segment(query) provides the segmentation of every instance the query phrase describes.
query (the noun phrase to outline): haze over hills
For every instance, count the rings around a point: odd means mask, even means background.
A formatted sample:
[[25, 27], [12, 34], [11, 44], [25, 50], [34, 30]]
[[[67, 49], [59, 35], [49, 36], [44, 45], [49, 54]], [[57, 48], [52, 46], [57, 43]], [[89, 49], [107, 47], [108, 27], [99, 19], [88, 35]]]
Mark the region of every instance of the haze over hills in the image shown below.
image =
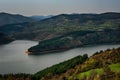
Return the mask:
[[31, 16], [30, 18], [37, 20], [37, 21], [49, 18], [53, 17], [53, 15], [50, 15], [46, 16]]

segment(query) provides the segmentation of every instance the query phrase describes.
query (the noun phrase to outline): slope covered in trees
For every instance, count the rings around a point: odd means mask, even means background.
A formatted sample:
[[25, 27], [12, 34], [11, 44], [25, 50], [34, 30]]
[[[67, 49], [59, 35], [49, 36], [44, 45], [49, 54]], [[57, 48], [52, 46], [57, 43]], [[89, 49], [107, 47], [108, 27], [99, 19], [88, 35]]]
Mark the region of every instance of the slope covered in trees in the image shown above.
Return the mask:
[[[49, 74], [49, 73], [45, 76], [40, 79], [43, 80], [119, 80], [120, 78], [120, 57], [119, 59], [120, 55], [120, 48], [114, 49], [115, 48], [111, 49], [108, 49], [104, 51], [96, 52], [94, 55], [90, 57], [85, 61], [81, 64], [75, 64], [77, 65], [72, 68], [67, 70], [66, 72], [58, 74], [51, 74], [53, 73]], [[59, 69], [58, 67], [57, 69]]]

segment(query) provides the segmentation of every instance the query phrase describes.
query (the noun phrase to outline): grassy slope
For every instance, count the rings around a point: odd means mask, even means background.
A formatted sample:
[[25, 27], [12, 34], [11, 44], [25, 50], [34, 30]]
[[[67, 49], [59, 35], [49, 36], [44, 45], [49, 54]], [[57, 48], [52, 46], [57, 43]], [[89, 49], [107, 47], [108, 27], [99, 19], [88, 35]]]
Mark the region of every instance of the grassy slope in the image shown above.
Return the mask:
[[111, 70], [111, 71], [116, 72], [120, 70], [120, 63], [116, 63], [118, 64], [113, 64], [109, 66]]
[[100, 68], [96, 69], [93, 69], [85, 72], [79, 73], [81, 74], [76, 75], [78, 79], [81, 79], [85, 77], [86, 75], [86, 77], [90, 77], [92, 72], [95, 71], [97, 75], [98, 74], [102, 74], [103, 72], [104, 71]]
[[[99, 75], [103, 74], [103, 69], [102, 68], [98, 68], [96, 69], [88, 70], [88, 71], [80, 73], [77, 75], [76, 75], [78, 79], [82, 79], [84, 76], [89, 77], [90, 77], [92, 72], [95, 71], [97, 75], [98, 73]], [[116, 63], [118, 64], [113, 64], [109, 65], [110, 68], [112, 72], [115, 72], [120, 71], [120, 63]]]
[[[91, 77], [90, 73], [91, 74], [93, 74], [93, 70], [97, 71], [95, 72], [95, 76], [98, 72], [99, 76], [105, 71], [102, 69], [108, 68], [104, 67], [104, 66], [108, 64], [111, 70], [111, 71], [115, 72], [120, 70], [120, 65], [119, 61], [120, 63], [120, 57], [119, 59], [120, 55], [120, 48], [116, 48], [118, 49], [108, 49], [104, 51], [101, 51], [96, 53], [85, 61], [84, 63], [77, 65], [73, 68], [72, 69], [68, 69], [66, 72], [59, 74], [54, 75], [50, 77], [49, 76], [49, 79], [54, 80], [59, 80], [68, 79], [73, 80], [78, 79], [84, 76], [85, 75], [89, 76]], [[45, 75], [43, 80], [47, 80], [48, 79], [47, 75], [46, 77]], [[114, 80], [114, 77], [111, 78]], [[108, 80], [110, 79], [109, 77]]]

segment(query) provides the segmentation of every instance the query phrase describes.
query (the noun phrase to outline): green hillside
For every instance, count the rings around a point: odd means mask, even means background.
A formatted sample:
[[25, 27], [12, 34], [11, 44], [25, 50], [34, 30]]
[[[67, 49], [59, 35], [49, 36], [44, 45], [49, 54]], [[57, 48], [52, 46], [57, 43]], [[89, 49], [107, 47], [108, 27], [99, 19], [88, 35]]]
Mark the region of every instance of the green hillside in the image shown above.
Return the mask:
[[87, 45], [99, 44], [110, 43], [120, 43], [120, 39], [119, 34], [120, 34], [120, 30], [106, 30], [108, 31], [104, 30], [106, 31], [76, 31], [65, 34], [63, 36], [57, 37], [51, 39], [40, 41], [39, 44], [28, 49], [28, 51], [30, 55], [39, 54], [43, 54], [53, 52], [58, 52], [66, 50], [73, 48], [82, 46]]
[[[85, 45], [95, 44], [112, 43], [120, 43], [120, 36], [119, 38], [120, 30], [120, 14], [118, 13], [104, 13], [102, 14], [74, 14], [66, 15], [68, 14], [63, 14], [46, 19], [39, 22], [34, 23], [36, 24], [32, 24], [33, 26], [31, 27], [29, 26], [30, 31], [34, 38], [40, 40], [42, 39], [44, 41], [40, 41], [38, 45], [35, 46], [28, 49], [29, 54], [37, 54], [48, 53], [53, 52], [62, 51], [73, 48]], [[22, 37], [24, 35], [23, 33]], [[37, 36], [36, 34], [37, 32]]]
[[[110, 13], [94, 14], [63, 14], [51, 17], [52, 18], [45, 19], [41, 21], [32, 22], [25, 24], [27, 25], [21, 24], [17, 24], [1, 26], [0, 29], [0, 31], [2, 31], [6, 33], [11, 33], [11, 35], [12, 35], [17, 39], [25, 39], [38, 40], [42, 40], [49, 39], [55, 37], [57, 37], [61, 35], [65, 34], [69, 32], [78, 31], [99, 31], [108, 30], [110, 29], [115, 30], [119, 28], [120, 26], [120, 13], [112, 13], [108, 12]], [[15, 31], [18, 30], [18, 32]], [[20, 32], [19, 30], [20, 28]]]
[[[62, 73], [56, 73], [56, 74], [52, 72], [48, 72], [48, 74], [40, 79], [41, 80], [119, 80], [120, 78], [120, 58], [119, 60], [120, 54], [120, 48], [116, 48], [118, 49], [108, 49], [104, 51], [102, 51], [95, 53], [96, 54], [90, 57], [84, 61], [83, 61], [82, 65], [80, 62], [80, 64], [76, 64], [76, 66], [75, 66], [70, 69], [69, 69]], [[36, 78], [41, 77], [36, 75], [42, 75], [42, 73], [40, 74], [41, 71], [37, 73], [33, 76], [36, 77], [38, 77]], [[51, 69], [54, 67], [50, 67]], [[57, 68], [58, 70], [60, 69], [58, 68]], [[46, 68], [45, 70], [47, 70]]]

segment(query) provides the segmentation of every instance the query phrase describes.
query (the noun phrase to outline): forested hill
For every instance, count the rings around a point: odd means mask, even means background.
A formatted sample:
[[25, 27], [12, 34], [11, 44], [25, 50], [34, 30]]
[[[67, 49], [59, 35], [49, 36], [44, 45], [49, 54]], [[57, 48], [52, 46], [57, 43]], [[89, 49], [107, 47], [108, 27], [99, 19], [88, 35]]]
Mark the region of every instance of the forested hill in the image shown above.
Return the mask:
[[80, 47], [86, 45], [100, 44], [111, 43], [120, 43], [120, 39], [119, 34], [120, 36], [120, 30], [107, 30], [103, 31], [76, 31], [65, 34], [63, 36], [57, 37], [51, 39], [40, 41], [39, 44], [28, 49], [28, 54], [33, 55], [38, 55], [48, 53], [54, 52], [58, 52], [66, 50], [73, 48]]
[[[43, 19], [45, 20], [29, 23], [25, 24], [27, 25], [21, 24], [6, 25], [1, 27], [0, 26], [0, 31], [5, 32], [11, 34], [17, 39], [23, 39], [40, 40], [48, 39], [62, 35], [69, 32], [78, 31], [101, 31], [105, 30], [110, 29], [114, 30], [119, 28], [120, 26], [120, 13], [110, 12], [109, 13], [95, 14], [63, 14], [51, 17], [52, 18]], [[17, 30], [18, 32], [14, 31]], [[20, 27], [20, 31], [19, 29]]]
[[11, 14], [2, 12], [1, 14], [0, 12], [0, 26], [1, 26], [9, 24], [21, 23], [26, 22], [30, 22], [34, 21], [34, 19], [27, 17], [17, 14]]

